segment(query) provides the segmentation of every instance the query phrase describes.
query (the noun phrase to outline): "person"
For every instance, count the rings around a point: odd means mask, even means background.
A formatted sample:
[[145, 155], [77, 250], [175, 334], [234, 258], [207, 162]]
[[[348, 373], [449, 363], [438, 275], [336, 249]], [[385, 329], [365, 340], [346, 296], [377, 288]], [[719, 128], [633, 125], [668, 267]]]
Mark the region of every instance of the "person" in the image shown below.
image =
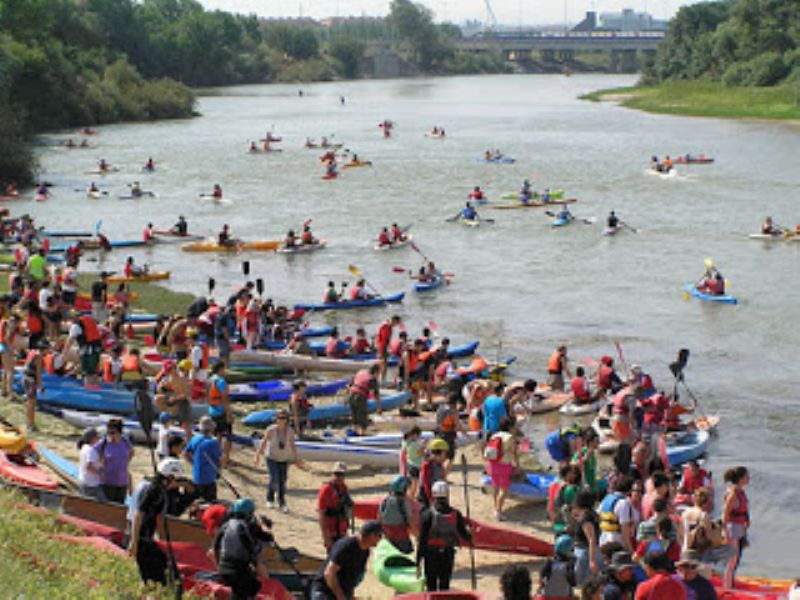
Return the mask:
[[503, 572], [500, 578], [500, 582], [502, 594], [502, 600], [529, 600], [531, 596], [532, 584], [530, 573], [527, 567], [523, 565], [509, 565]]
[[407, 236], [403, 229], [402, 230], [399, 226], [395, 221], [392, 225], [390, 233], [391, 233], [392, 240], [395, 244], [406, 240]]
[[564, 221], [571, 221], [575, 219], [574, 215], [570, 212], [566, 204], [564, 204], [561, 209], [557, 215], [557, 218]]
[[212, 420], [218, 441], [222, 443], [223, 459], [223, 464], [227, 464], [230, 459], [232, 426], [233, 419], [228, 384], [224, 377], [225, 373], [225, 363], [219, 362], [214, 364], [211, 370], [211, 376], [208, 381], [208, 400], [209, 404], [208, 415]]
[[255, 517], [255, 505], [252, 498], [238, 498], [230, 512], [230, 516], [221, 526], [216, 535], [213, 546], [215, 561], [218, 566], [218, 572], [223, 582], [231, 588], [231, 598], [236, 599], [255, 598], [261, 586], [259, 575], [265, 578], [270, 577], [264, 565], [258, 561], [262, 548], [274, 539], [264, 520]]
[[[652, 515], [638, 524], [636, 537], [639, 542], [649, 542], [657, 538], [657, 524], [660, 519], [664, 517], [670, 518], [671, 505], [668, 498], [657, 497], [652, 502]], [[669, 534], [669, 539], [674, 540], [679, 537], [677, 528], [672, 528]], [[646, 554], [646, 549], [642, 554]]]
[[599, 539], [600, 535], [599, 518], [593, 508], [595, 494], [588, 490], [583, 490], [578, 493], [572, 508], [573, 516], [576, 526], [574, 535], [575, 555], [575, 585], [581, 585], [591, 575], [596, 575], [600, 573], [602, 565], [599, 548]]
[[592, 393], [590, 382], [585, 375], [585, 371], [582, 366], [578, 366], [575, 371], [575, 376], [570, 379], [570, 391], [574, 404], [581, 405], [590, 404], [597, 399], [597, 394]]
[[400, 463], [400, 474], [408, 478], [409, 482], [409, 497], [416, 498], [418, 494], [421, 468], [425, 457], [425, 448], [421, 438], [421, 430], [418, 426], [414, 426], [403, 433], [403, 439], [401, 444]]
[[720, 296], [725, 294], [725, 281], [721, 273], [715, 269], [713, 273], [705, 275], [702, 283], [696, 288], [699, 292], [714, 296]]
[[177, 222], [172, 226], [171, 231], [179, 236], [186, 236], [188, 232], [188, 224], [184, 216], [180, 215]]
[[157, 445], [157, 454], [160, 459], [166, 458], [169, 454], [169, 441], [172, 434], [172, 426], [174, 422], [173, 416], [168, 412], [164, 411], [159, 414], [159, 425]]
[[597, 453], [599, 449], [600, 441], [598, 433], [592, 428], [587, 428], [582, 434], [578, 442], [578, 446], [572, 458], [573, 463], [578, 465], [581, 471], [583, 481], [586, 487], [594, 494], [601, 494], [606, 491], [606, 482], [597, 478]]
[[779, 235], [785, 233], [781, 227], [774, 225], [773, 221], [771, 216], [767, 216], [762, 224], [761, 229], [761, 233], [767, 235]]
[[500, 430], [500, 422], [503, 417], [509, 417], [508, 408], [502, 396], [503, 386], [501, 382], [494, 382], [493, 387], [493, 393], [485, 399], [482, 406], [483, 418], [483, 430], [485, 438], [488, 439], [495, 433]]
[[23, 372], [23, 384], [25, 392], [25, 404], [26, 426], [28, 432], [34, 432], [38, 431], [35, 422], [35, 417], [37, 401], [37, 390], [44, 395], [45, 388], [42, 377], [45, 359], [50, 352], [50, 346], [46, 339], [40, 339], [33, 349], [29, 351], [24, 363]]
[[388, 356], [392, 341], [392, 335], [395, 327], [402, 329], [402, 318], [398, 315], [392, 315], [391, 318], [384, 320], [378, 328], [375, 338], [375, 344], [378, 358], [380, 365], [380, 378], [382, 382], [385, 377], [388, 363]]
[[313, 235], [311, 229], [310, 224], [306, 223], [303, 227], [303, 230], [301, 240], [303, 245], [313, 245], [319, 242]]
[[375, 350], [367, 337], [366, 330], [362, 327], [357, 327], [355, 336], [346, 352], [347, 355], [355, 356], [364, 355], [374, 351]]
[[329, 281], [328, 285], [323, 298], [323, 302], [327, 304], [332, 304], [340, 302], [340, 294], [336, 289], [334, 281]]
[[214, 429], [214, 421], [208, 416], [202, 416], [199, 422], [199, 433], [192, 438], [183, 450], [183, 457], [193, 465], [193, 480], [196, 490], [197, 496], [213, 504], [217, 498], [217, 481], [219, 474], [222, 453], [218, 440], [213, 437]]
[[517, 444], [514, 434], [514, 421], [511, 417], [505, 416], [500, 419], [499, 430], [490, 437], [483, 455], [487, 458], [487, 469], [492, 482], [495, 517], [499, 521], [503, 520], [503, 505], [511, 484], [514, 468], [519, 468], [519, 457]]
[[216, 200], [220, 200], [223, 196], [223, 192], [221, 186], [218, 184], [214, 184], [212, 193], [212, 197]]
[[479, 185], [474, 187], [474, 188], [468, 195], [470, 201], [479, 203], [480, 201], [484, 200], [484, 194]]
[[573, 539], [568, 535], [562, 534], [555, 540], [554, 547], [555, 556], [547, 559], [539, 574], [540, 586], [539, 596], [544, 600], [561, 600], [573, 597], [572, 590], [576, 585], [575, 570], [573, 555]]
[[305, 381], [300, 380], [292, 383], [292, 393], [289, 399], [289, 404], [293, 429], [296, 434], [301, 435], [305, 429], [311, 427], [311, 422], [309, 418], [309, 414], [312, 408], [307, 396], [307, 385]]
[[350, 296], [350, 300], [369, 300], [372, 296], [366, 291], [366, 283], [364, 279], [359, 279], [356, 283], [351, 289]]
[[337, 462], [334, 466], [331, 479], [320, 488], [317, 499], [317, 512], [324, 546], [329, 555], [334, 544], [345, 536], [352, 517], [353, 502], [351, 498], [345, 481], [347, 466], [344, 462]]
[[426, 591], [431, 592], [449, 590], [456, 550], [462, 541], [471, 544], [472, 538], [465, 519], [458, 510], [449, 505], [449, 487], [446, 481], [437, 481], [432, 487], [431, 491], [433, 499], [433, 504], [422, 511], [420, 518], [420, 530], [417, 551], [417, 576], [421, 575], [423, 561], [426, 581]]
[[607, 221], [607, 227], [610, 229], [616, 229], [619, 225], [619, 220], [615, 214], [615, 211], [612, 210], [609, 214]]
[[299, 463], [295, 441], [295, 433], [289, 425], [289, 414], [287, 410], [282, 408], [277, 412], [275, 423], [268, 426], [257, 449], [254, 462], [257, 467], [262, 455], [266, 452], [266, 462], [269, 474], [269, 481], [267, 495], [267, 507], [272, 508], [277, 497], [281, 512], [288, 513], [288, 507], [286, 503], [286, 486], [288, 475], [288, 468], [290, 463]]
[[370, 550], [378, 544], [382, 537], [382, 529], [379, 521], [371, 520], [362, 524], [357, 535], [344, 537], [336, 542], [332, 547], [329, 555], [312, 582], [311, 591], [311, 600], [352, 600], [355, 596], [355, 590], [363, 579], [365, 573]]
[[3, 395], [7, 397], [11, 395], [12, 391], [12, 385], [15, 373], [15, 365], [17, 346], [21, 339], [20, 330], [20, 320], [18, 314], [12, 314], [6, 318], [3, 318], [0, 322], [0, 348], [2, 352], [3, 382]]
[[639, 515], [631, 503], [630, 495], [634, 482], [631, 477], [626, 476], [619, 481], [615, 490], [608, 493], [601, 502], [598, 509], [600, 532], [600, 546], [615, 541], [622, 543], [628, 552], [633, 552], [633, 542]]
[[624, 550], [618, 550], [612, 554], [612, 558], [605, 571], [605, 583], [602, 600], [629, 600], [633, 598], [638, 584], [635, 574], [637, 566], [633, 561], [630, 553]]
[[573, 464], [562, 464], [559, 473], [559, 480], [552, 483], [548, 489], [548, 496], [547, 511], [552, 524], [554, 534], [566, 533], [575, 526], [572, 510], [581, 487], [581, 472], [578, 466]]
[[445, 468], [449, 470], [450, 464], [454, 459], [457, 439], [461, 426], [458, 405], [461, 396], [459, 392], [448, 394], [447, 403], [442, 405], [437, 409], [436, 418], [436, 435], [447, 442], [449, 447], [448, 452], [448, 461]]
[[340, 339], [338, 328], [334, 327], [331, 331], [329, 337], [326, 341], [325, 346], [325, 357], [332, 358], [340, 359], [344, 357], [347, 349], [347, 344]]
[[39, 248], [37, 251], [31, 254], [27, 262], [27, 271], [30, 278], [37, 282], [42, 282], [47, 278], [46, 259], [46, 254], [44, 248]]
[[143, 192], [139, 182], [135, 181], [129, 185], [130, 191], [130, 195], [135, 198], [143, 197]]
[[644, 558], [644, 568], [648, 579], [637, 586], [634, 600], [687, 600], [686, 588], [679, 579], [671, 575], [672, 562], [664, 552], [650, 552]]
[[378, 517], [383, 529], [383, 536], [403, 553], [410, 554], [414, 551], [411, 539], [411, 534], [418, 535], [418, 525], [413, 519], [413, 506], [411, 500], [407, 495], [410, 484], [409, 478], [403, 475], [396, 475], [391, 483], [389, 494], [380, 502], [378, 513]]
[[123, 504], [131, 486], [131, 478], [129, 468], [130, 462], [134, 455], [133, 447], [127, 438], [123, 437], [123, 421], [118, 418], [111, 418], [106, 425], [106, 436], [95, 446], [102, 464], [102, 476], [101, 483], [104, 495], [107, 501]]
[[681, 554], [680, 559], [675, 564], [679, 575], [687, 589], [694, 593], [694, 600], [717, 600], [717, 593], [712, 583], [698, 572], [700, 561], [698, 553], [693, 550], [684, 550]]
[[428, 452], [422, 463], [420, 470], [420, 479], [419, 490], [417, 496], [417, 500], [427, 507], [431, 505], [434, 499], [433, 492], [433, 486], [440, 481], [445, 481], [446, 477], [445, 464], [447, 457], [449, 446], [445, 441], [439, 438], [435, 438], [428, 444]]
[[139, 277], [147, 273], [147, 266], [141, 267], [135, 264], [133, 256], [129, 256], [126, 260], [124, 271], [125, 277], [132, 278]]
[[374, 363], [368, 368], [359, 370], [354, 376], [349, 387], [348, 403], [350, 407], [353, 424], [360, 436], [364, 435], [369, 424], [369, 412], [368, 401], [370, 397], [374, 398], [376, 405], [376, 410], [378, 414], [382, 413], [380, 401], [380, 389], [378, 379], [380, 368], [379, 364]]
[[155, 169], [154, 162], [152, 158], [153, 157], [149, 157], [144, 166], [144, 170], [149, 171], [154, 171]]
[[331, 159], [325, 162], [326, 170], [326, 177], [330, 178], [334, 178], [338, 176], [336, 160], [335, 159]]
[[79, 469], [78, 480], [80, 484], [80, 493], [85, 496], [91, 497], [101, 501], [105, 499], [101, 485], [102, 477], [102, 463], [96, 447], [98, 441], [100, 436], [95, 428], [86, 428], [83, 433], [77, 444], [79, 452]]
[[[156, 475], [151, 481], [143, 480], [143, 486], [137, 486], [138, 493], [132, 503], [131, 509], [133, 513], [128, 550], [128, 554], [136, 559], [142, 580], [146, 583], [150, 581], [167, 586], [168, 558], [153, 538], [157, 530], [157, 520], [166, 513], [178, 516], [192, 502], [194, 490], [190, 482], [185, 479], [183, 465], [179, 459], [167, 458], [158, 463]], [[172, 577], [173, 581], [180, 581], [178, 574], [173, 572]]]
[[660, 517], [656, 524], [656, 537], [650, 540], [646, 539], [641, 540], [633, 556], [634, 561], [641, 561], [647, 554], [658, 552], [665, 554], [670, 562], [670, 571], [673, 566], [680, 558], [681, 548], [680, 544], [673, 539], [669, 539], [674, 535], [674, 529], [670, 517], [665, 515]]
[[548, 362], [548, 384], [553, 391], [563, 391], [565, 387], [565, 381], [564, 376], [571, 377], [571, 373], [568, 366], [567, 349], [565, 345], [560, 345], [551, 355]]
[[296, 247], [297, 243], [297, 239], [294, 230], [289, 230], [286, 235], [284, 242], [284, 248], [292, 248]]
[[531, 184], [530, 180], [526, 178], [523, 182], [522, 187], [521, 185], [520, 195], [526, 195], [529, 197], [531, 196], [532, 190]]
[[638, 390], [638, 383], [624, 387], [614, 395], [611, 405], [611, 426], [614, 437], [621, 443], [631, 444], [637, 437], [635, 426], [636, 394]]
[[727, 563], [724, 576], [724, 587], [733, 589], [735, 574], [739, 565], [743, 551], [747, 544], [747, 532], [750, 525], [749, 508], [749, 501], [744, 489], [749, 483], [749, 472], [745, 467], [739, 466], [727, 470], [723, 477], [728, 486], [725, 493], [722, 514], [722, 521], [725, 527], [726, 535], [729, 545], [733, 548], [734, 552]]
[[248, 150], [249, 153], [258, 153], [259, 149], [256, 144], [255, 141], [251, 141]]
[[228, 224], [224, 224], [221, 231], [218, 233], [217, 242], [219, 246], [224, 247], [229, 247], [235, 245], [235, 241], [232, 237], [230, 233], [230, 229]]
[[468, 201], [465, 206], [460, 213], [460, 218], [463, 220], [478, 220], [479, 216], [477, 211], [472, 203]]
[[391, 246], [393, 242], [391, 236], [389, 232], [388, 227], [383, 227], [377, 238], [378, 246], [382, 247], [387, 246]]
[[669, 155], [666, 155], [663, 162], [662, 167], [663, 165], [663, 171], [667, 173], [673, 168], [673, 162]]

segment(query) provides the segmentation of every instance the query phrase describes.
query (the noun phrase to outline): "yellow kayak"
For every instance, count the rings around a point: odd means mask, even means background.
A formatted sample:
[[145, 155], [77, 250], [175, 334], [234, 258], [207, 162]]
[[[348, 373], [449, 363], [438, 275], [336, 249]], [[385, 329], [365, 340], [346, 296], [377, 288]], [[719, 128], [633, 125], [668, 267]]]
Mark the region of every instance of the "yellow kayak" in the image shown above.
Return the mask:
[[119, 283], [142, 282], [146, 282], [164, 280], [170, 278], [170, 271], [157, 271], [153, 272], [149, 272], [141, 275], [128, 277], [126, 276], [112, 276], [107, 278], [107, 283]]
[[352, 161], [344, 164], [343, 167], [344, 169], [361, 167], [372, 166], [372, 161]]
[[239, 241], [229, 246], [220, 246], [216, 240], [204, 240], [181, 245], [182, 250], [188, 252], [230, 252], [253, 251], [275, 251], [281, 246], [281, 242], [277, 240], [260, 240], [248, 242]]
[[15, 427], [5, 424], [0, 424], [0, 449], [9, 454], [19, 454], [25, 449], [28, 444], [23, 434]]

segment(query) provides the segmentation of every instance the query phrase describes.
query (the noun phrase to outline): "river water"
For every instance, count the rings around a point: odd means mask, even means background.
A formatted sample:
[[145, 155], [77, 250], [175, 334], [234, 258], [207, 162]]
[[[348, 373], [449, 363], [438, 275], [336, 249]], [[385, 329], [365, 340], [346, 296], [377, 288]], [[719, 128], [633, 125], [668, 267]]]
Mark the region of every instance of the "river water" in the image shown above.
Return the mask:
[[[201, 293], [212, 276], [224, 292], [242, 281], [241, 260], [250, 259], [252, 276], [265, 279], [268, 295], [279, 302], [319, 300], [327, 280], [349, 280], [348, 265], [356, 265], [381, 292], [410, 291], [399, 311], [414, 331], [431, 319], [458, 343], [479, 337], [488, 357], [519, 356], [514, 374], [544, 377], [548, 355], [559, 343], [567, 343], [572, 360], [614, 353], [617, 340], [627, 361], [641, 363], [660, 386], [671, 387], [668, 365], [682, 346], [692, 350], [685, 377], [706, 412], [721, 415], [720, 434], [711, 447], [708, 460], [719, 486], [724, 469], [743, 463], [751, 469], [751, 548], [746, 552], [742, 573], [797, 576], [798, 497], [800, 452], [797, 354], [800, 316], [800, 287], [790, 282], [797, 276], [800, 243], [764, 243], [747, 239], [767, 213], [788, 227], [800, 219], [796, 211], [800, 182], [800, 128], [786, 124], [656, 116], [576, 99], [583, 92], [633, 83], [629, 76], [495, 76], [303, 85], [304, 98], [293, 85], [231, 87], [200, 98], [200, 119], [103, 127], [92, 150], [66, 150], [55, 146], [64, 135], [43, 136], [39, 154], [45, 178], [57, 184], [52, 200], [24, 208], [52, 228], [91, 229], [98, 218], [110, 239], [138, 239], [148, 220], [167, 228], [183, 213], [194, 231], [210, 234], [229, 222], [235, 235], [245, 239], [276, 239], [311, 217], [315, 233], [331, 241], [326, 252], [290, 257], [272, 254], [225, 257], [181, 253], [175, 245], [132, 252], [138, 260], [172, 272], [171, 288]], [[536, 178], [538, 187], [563, 188], [580, 199], [572, 212], [599, 222], [554, 229], [541, 209], [499, 212], [484, 206], [480, 212], [497, 223], [473, 229], [443, 220], [458, 211], [472, 186], [481, 185], [495, 203], [503, 192], [517, 190], [524, 177]], [[421, 250], [455, 276], [451, 286], [425, 297], [415, 296], [406, 277], [393, 273], [392, 267], [418, 268], [422, 260], [410, 249], [378, 254], [371, 247], [379, 228], [394, 221], [410, 225]], [[301, 148], [306, 136], [332, 135], [375, 167], [346, 170], [338, 180], [323, 182], [319, 151]], [[725, 273], [739, 306], [712, 305], [682, 298], [683, 283], [701, 276], [707, 256]], [[645, 172], [651, 154], [707, 153], [717, 158], [715, 165], [679, 168], [676, 179], [662, 179]], [[76, 190], [87, 187], [90, 170], [101, 156], [123, 170], [98, 182], [112, 193], [103, 200], [87, 200]], [[248, 155], [246, 146], [269, 130], [284, 136], [283, 153]], [[319, 317], [339, 320], [348, 335], [356, 324], [376, 325], [389, 310]], [[640, 232], [601, 237], [602, 221], [611, 209]], [[115, 200], [135, 178], [160, 195], [157, 199]], [[513, 165], [480, 164], [476, 159], [487, 148], [498, 148], [518, 161]], [[197, 198], [220, 182], [231, 204], [215, 204]], [[378, 125], [385, 117], [397, 123], [392, 139], [383, 139]], [[436, 124], [447, 129], [446, 140], [426, 139], [422, 134]], [[126, 254], [116, 251], [106, 260], [105, 267], [121, 270]], [[152, 155], [157, 172], [146, 176], [138, 169]], [[541, 431], [558, 419], [549, 416]]]

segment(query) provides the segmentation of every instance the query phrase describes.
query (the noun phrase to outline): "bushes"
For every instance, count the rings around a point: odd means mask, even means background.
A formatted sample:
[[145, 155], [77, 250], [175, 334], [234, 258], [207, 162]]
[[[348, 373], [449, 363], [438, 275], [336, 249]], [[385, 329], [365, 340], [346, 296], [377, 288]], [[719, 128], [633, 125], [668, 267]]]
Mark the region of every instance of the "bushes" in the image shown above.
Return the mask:
[[751, 60], [732, 64], [725, 72], [723, 76], [723, 82], [728, 86], [754, 86], [758, 87], [775, 85], [785, 78], [789, 72], [782, 56], [774, 52], [768, 52], [759, 55]]

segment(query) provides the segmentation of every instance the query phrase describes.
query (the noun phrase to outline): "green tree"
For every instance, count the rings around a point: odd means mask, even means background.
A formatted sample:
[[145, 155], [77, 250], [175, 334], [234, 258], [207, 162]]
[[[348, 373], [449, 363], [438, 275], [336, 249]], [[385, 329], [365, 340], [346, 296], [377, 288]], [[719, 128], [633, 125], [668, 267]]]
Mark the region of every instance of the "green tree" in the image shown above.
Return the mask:
[[341, 63], [342, 70], [342, 75], [347, 78], [354, 78], [358, 76], [361, 61], [363, 57], [365, 49], [365, 44], [359, 40], [354, 38], [343, 36], [338, 36], [330, 41], [328, 50], [330, 55]]

